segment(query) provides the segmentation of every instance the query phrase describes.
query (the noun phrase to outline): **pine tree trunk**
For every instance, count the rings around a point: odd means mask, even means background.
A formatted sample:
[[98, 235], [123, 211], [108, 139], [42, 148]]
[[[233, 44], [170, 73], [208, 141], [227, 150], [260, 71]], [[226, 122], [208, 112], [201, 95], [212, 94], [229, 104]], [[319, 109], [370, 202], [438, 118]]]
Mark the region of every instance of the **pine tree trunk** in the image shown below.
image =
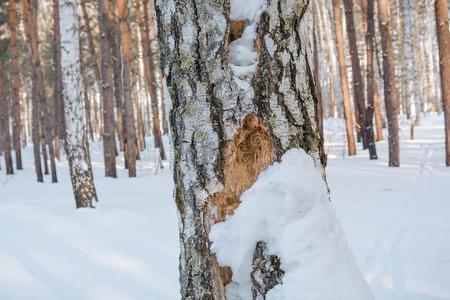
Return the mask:
[[435, 0], [436, 24], [439, 49], [440, 68], [441, 86], [441, 95], [444, 109], [445, 127], [446, 137], [445, 141], [446, 147], [446, 165], [450, 167], [450, 34], [449, 29], [448, 6], [448, 0]]
[[399, 140], [398, 111], [399, 99], [395, 76], [394, 54], [393, 49], [390, 21], [390, 10], [387, 0], [378, 0], [378, 5], [379, 25], [381, 34], [383, 57], [383, 72], [386, 113], [388, 121], [388, 128], [389, 136], [388, 140], [389, 148], [389, 167], [397, 167], [400, 165]]
[[374, 0], [361, 0], [361, 6], [366, 37], [365, 36], [366, 46], [366, 72], [367, 94], [367, 103], [365, 119], [365, 127], [364, 129], [366, 141], [369, 151], [369, 159], [377, 159], [375, 140], [373, 128], [374, 103], [374, 99], [377, 88], [374, 77], [373, 62], [373, 54], [374, 23]]
[[149, 0], [143, 0], [143, 18], [141, 24], [142, 24], [143, 36], [142, 40], [144, 44], [143, 46], [144, 62], [144, 68], [147, 69], [146, 76], [147, 87], [150, 94], [153, 132], [155, 143], [155, 147], [159, 149], [160, 156], [161, 160], [166, 160], [166, 155], [162, 138], [161, 127], [159, 115], [158, 100], [158, 91], [157, 93], [158, 85], [157, 81], [158, 79], [156, 70], [157, 66], [155, 60], [152, 45], [153, 44], [150, 38], [150, 26], [153, 26], [153, 18], [150, 18], [149, 13]]
[[97, 200], [89, 154], [88, 140], [86, 135], [83, 112], [83, 107], [82, 84], [80, 69], [79, 36], [79, 23], [77, 13], [77, 0], [61, 0], [60, 4], [61, 14], [61, 36], [62, 54], [61, 58], [62, 68], [62, 75], [64, 90], [66, 133], [65, 147], [68, 160], [71, 180], [77, 208], [88, 207], [94, 207]]
[[22, 84], [21, 79], [19, 55], [17, 40], [17, 26], [18, 28], [16, 12], [15, 0], [10, 0], [9, 9], [9, 17], [10, 39], [10, 46], [12, 65], [11, 73], [12, 89], [11, 95], [13, 103], [12, 107], [13, 117], [12, 127], [13, 133], [13, 145], [15, 153], [17, 171], [23, 169], [22, 163], [21, 146], [21, 132], [22, 128], [21, 113], [21, 104], [20, 89]]
[[127, 5], [127, 1], [123, 0], [117, 0], [117, 11], [119, 19], [119, 25], [121, 40], [122, 58], [123, 56], [122, 67], [123, 90], [124, 96], [124, 110], [125, 114], [124, 116], [126, 129], [125, 132], [126, 137], [125, 150], [125, 158], [127, 162], [129, 177], [136, 177], [136, 166], [137, 150], [136, 145], [137, 145], [135, 124], [134, 107], [132, 96], [131, 73], [131, 68], [133, 59], [131, 46], [132, 42], [130, 29], [128, 23], [129, 10]]
[[367, 126], [365, 118], [366, 109], [365, 105], [364, 88], [362, 75], [358, 53], [358, 50], [356, 40], [356, 33], [354, 25], [353, 14], [353, 0], [344, 0], [346, 27], [349, 49], [351, 61], [352, 71], [352, 77], [354, 101], [357, 108], [354, 114], [358, 114], [356, 119], [359, 124], [355, 127], [359, 128], [359, 132], [363, 145], [363, 149], [367, 149], [367, 141], [366, 139], [367, 135], [366, 130]]
[[[404, 62], [402, 76], [404, 84], [403, 85], [403, 95], [407, 100], [407, 105], [409, 106], [407, 110], [409, 113], [411, 125], [413, 128], [417, 114], [421, 114], [415, 106], [417, 99], [416, 86], [415, 88], [417, 75], [416, 74], [416, 70], [414, 66], [414, 49], [413, 44], [415, 40], [413, 33], [414, 28], [410, 28], [413, 26], [413, 22], [411, 14], [411, 9], [412, 11], [410, 0], [402, 0], [403, 34], [403, 58]], [[414, 106], [414, 110], [411, 108]]]
[[[269, 1], [267, 9], [261, 16], [255, 38], [256, 48], [259, 53], [255, 73], [237, 76], [233, 73], [228, 54], [229, 41], [234, 35], [228, 35], [237, 22], [229, 19], [229, 1], [209, 1], [196, 4], [188, 1], [157, 0], [157, 12], [162, 55], [162, 63], [173, 105], [170, 116], [175, 157], [174, 173], [175, 187], [175, 197], [180, 219], [180, 278], [182, 299], [225, 299], [224, 287], [230, 280], [230, 269], [219, 265], [209, 248], [208, 232], [212, 225], [225, 220], [239, 205], [240, 195], [252, 185], [262, 171], [292, 148], [302, 148], [313, 156], [319, 168], [325, 159], [315, 116], [317, 101], [314, 83], [311, 45], [312, 23], [312, 13], [303, 2]], [[272, 267], [264, 254], [265, 247], [256, 245], [255, 260], [247, 262], [256, 270], [259, 265]]]
[[85, 57], [83, 48], [81, 42], [81, 36], [79, 39], [79, 44], [80, 66], [80, 71], [82, 78], [82, 85], [84, 105], [85, 119], [86, 129], [86, 133], [90, 141], [94, 139], [93, 127], [92, 125], [91, 114], [91, 106], [89, 98], [88, 87], [88, 80], [87, 75], [85, 71], [85, 62], [84, 57]]
[[102, 82], [101, 86], [102, 102], [103, 108], [100, 110], [103, 111], [103, 146], [105, 166], [105, 177], [117, 177], [116, 170], [116, 157], [115, 152], [116, 148], [115, 141], [115, 129], [114, 112], [113, 91], [112, 60], [111, 49], [109, 41], [109, 26], [107, 5], [106, 0], [98, 0], [99, 18], [100, 45], [101, 63], [101, 72]]
[[[114, 77], [114, 96], [116, 111], [116, 126], [115, 126], [119, 140], [120, 151], [125, 151], [126, 129], [124, 126], [124, 114], [123, 116], [125, 97], [123, 72], [124, 74], [123, 59], [122, 38], [118, 20], [117, 19], [117, 6], [115, 1], [108, 0], [109, 6], [108, 5], [109, 15], [109, 39], [112, 51], [112, 68]], [[125, 160], [125, 166], [127, 169], [127, 160]]]
[[35, 4], [34, 0], [22, 0], [22, 13], [24, 22], [24, 26], [27, 43], [31, 60], [32, 101], [32, 134], [34, 158], [35, 169], [38, 182], [43, 182], [43, 175], [40, 154], [41, 136], [40, 132], [41, 130], [40, 126], [41, 114], [41, 102], [40, 100], [41, 94], [39, 90], [39, 76], [40, 60], [37, 45], [37, 25], [34, 21], [34, 17], [36, 12]]
[[97, 56], [94, 43], [94, 39], [92, 35], [92, 31], [89, 19], [89, 16], [87, 12], [86, 5], [85, 1], [80, 1], [81, 11], [81, 12], [86, 30], [87, 39], [88, 41], [88, 45], [91, 58], [92, 56], [93, 62], [93, 66], [95, 78], [98, 86], [99, 90], [101, 90], [101, 74], [99, 65], [97, 60]]
[[64, 108], [62, 94], [61, 54], [60, 43], [61, 45], [60, 28], [60, 21], [59, 0], [53, 0], [54, 20], [54, 43], [55, 47], [54, 54], [54, 65], [55, 69], [54, 96], [55, 118], [54, 138], [55, 144], [55, 155], [58, 160], [60, 160], [60, 147], [61, 139], [64, 139], [65, 126], [64, 125]]
[[353, 131], [353, 123], [350, 100], [350, 96], [347, 72], [345, 65], [344, 46], [343, 35], [342, 18], [342, 14], [341, 9], [339, 4], [339, 0], [333, 0], [333, 15], [335, 27], [339, 69], [342, 94], [344, 110], [344, 114], [346, 126], [347, 140], [348, 152], [349, 156], [356, 155], [356, 149]]
[[4, 86], [5, 79], [3, 63], [4, 62], [0, 61], [0, 153], [3, 153], [5, 164], [6, 174], [13, 174], [13, 164], [11, 152], [11, 139], [9, 123], [9, 108], [8, 101], [7, 92]]

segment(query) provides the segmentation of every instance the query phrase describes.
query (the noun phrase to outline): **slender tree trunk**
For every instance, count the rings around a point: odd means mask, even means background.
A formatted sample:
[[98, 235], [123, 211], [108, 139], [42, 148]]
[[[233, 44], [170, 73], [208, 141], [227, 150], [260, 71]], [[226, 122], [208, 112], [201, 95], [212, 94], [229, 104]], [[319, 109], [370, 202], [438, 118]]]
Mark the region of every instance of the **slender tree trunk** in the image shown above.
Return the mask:
[[82, 91], [84, 103], [85, 120], [86, 128], [86, 133], [89, 139], [93, 140], [94, 136], [92, 123], [91, 116], [91, 106], [89, 98], [88, 87], [88, 79], [86, 75], [85, 69], [84, 52], [81, 42], [81, 34], [79, 40], [80, 69], [80, 73], [82, 77]]
[[103, 109], [100, 110], [103, 111], [103, 146], [105, 166], [105, 176], [110, 177], [117, 177], [116, 172], [115, 137], [113, 92], [112, 61], [111, 49], [108, 36], [109, 35], [108, 14], [106, 0], [98, 0], [99, 18], [99, 22], [101, 57], [101, 73], [102, 81], [101, 88]]
[[446, 166], [450, 166], [450, 34], [449, 29], [448, 6], [448, 0], [435, 0], [436, 24], [439, 49], [440, 70], [441, 84], [441, 91], [444, 113], [446, 138], [445, 140], [446, 150]]
[[13, 164], [11, 152], [11, 139], [9, 123], [9, 108], [8, 101], [7, 92], [3, 83], [5, 82], [5, 78], [3, 62], [0, 60], [0, 153], [3, 153], [5, 164], [6, 174], [13, 174]]
[[31, 96], [32, 108], [32, 134], [34, 158], [35, 169], [38, 182], [43, 182], [43, 178], [42, 167], [40, 157], [40, 147], [41, 143], [40, 128], [40, 121], [41, 111], [40, 94], [38, 88], [38, 70], [40, 67], [40, 61], [37, 46], [37, 34], [33, 34], [37, 31], [33, 16], [34, 14], [34, 0], [22, 0], [22, 13], [24, 22], [24, 26], [31, 62], [32, 98]]
[[344, 46], [343, 37], [342, 18], [342, 14], [341, 9], [339, 4], [339, 0], [333, 0], [333, 15], [335, 27], [336, 37], [336, 42], [338, 55], [338, 59], [340, 78], [342, 92], [344, 111], [344, 115], [346, 126], [347, 138], [348, 154], [351, 156], [356, 154], [356, 149], [353, 131], [353, 123], [350, 100], [350, 96], [349, 87], [346, 68], [345, 65]]
[[[109, 6], [109, 39], [112, 51], [112, 64], [114, 79], [114, 95], [116, 111], [116, 129], [119, 140], [120, 151], [125, 151], [125, 144], [126, 140], [125, 136], [124, 117], [123, 113], [124, 111], [125, 94], [123, 73], [124, 75], [123, 58], [122, 39], [120, 27], [117, 14], [117, 6], [115, 1], [108, 0]], [[125, 160], [125, 166], [127, 169], [127, 160]]]
[[81, 13], [83, 17], [84, 25], [86, 28], [86, 32], [88, 43], [89, 51], [91, 56], [93, 60], [93, 65], [94, 73], [99, 90], [101, 90], [101, 74], [100, 69], [97, 58], [98, 57], [96, 52], [94, 43], [94, 39], [92, 35], [92, 31], [89, 18], [86, 7], [86, 1], [80, 1], [81, 11]]
[[313, 24], [314, 28], [313, 33], [313, 50], [314, 78], [316, 86], [316, 94], [318, 103], [317, 104], [317, 109], [316, 113], [317, 119], [317, 124], [322, 138], [323, 136], [323, 106], [322, 91], [320, 78], [320, 74], [319, 57], [317, 43], [318, 45], [318, 38], [319, 34], [317, 33], [319, 29], [317, 24], [318, 22], [317, 1], [312, 5], [313, 15]]
[[9, 17], [10, 39], [10, 47], [12, 63], [11, 76], [12, 85], [12, 90], [11, 94], [13, 103], [12, 107], [13, 117], [12, 127], [13, 133], [13, 145], [15, 153], [17, 171], [23, 169], [22, 163], [21, 146], [21, 132], [22, 128], [21, 113], [21, 104], [20, 89], [22, 84], [21, 79], [19, 55], [17, 40], [17, 30], [18, 26], [16, 12], [15, 0], [10, 0], [9, 7]]
[[[376, 141], [381, 141], [384, 139], [383, 134], [383, 120], [380, 107], [379, 97], [378, 90], [377, 86], [376, 86], [373, 97], [374, 101], [373, 105], [374, 105], [375, 124], [376, 128]], [[374, 78], [375, 82], [376, 84], [376, 80]]]
[[380, 29], [382, 43], [383, 59], [383, 67], [384, 89], [386, 112], [388, 123], [388, 127], [389, 137], [388, 141], [389, 147], [389, 167], [397, 167], [400, 165], [399, 140], [398, 111], [399, 100], [397, 87], [395, 77], [395, 73], [394, 56], [390, 23], [390, 9], [387, 0], [377, 0], [378, 2], [379, 25]]
[[367, 126], [365, 119], [366, 108], [365, 105], [364, 88], [362, 75], [358, 53], [358, 50], [356, 40], [356, 33], [354, 25], [353, 14], [353, 0], [344, 0], [346, 26], [349, 49], [351, 61], [352, 71], [352, 77], [354, 101], [357, 108], [355, 114], [359, 114], [356, 119], [359, 124], [357, 124], [357, 129], [359, 126], [359, 131], [361, 136], [363, 145], [363, 150], [367, 148], [366, 134]]
[[55, 69], [54, 96], [55, 118], [54, 138], [55, 144], [55, 155], [58, 160], [60, 160], [60, 147], [61, 139], [64, 139], [65, 126], [64, 125], [64, 105], [62, 95], [61, 53], [61, 49], [60, 46], [61, 42], [60, 29], [60, 21], [59, 0], [53, 0], [54, 20], [54, 41], [55, 47], [53, 60]]
[[166, 156], [162, 138], [158, 104], [157, 87], [158, 87], [156, 69], [157, 65], [156, 65], [152, 47], [151, 46], [152, 42], [150, 39], [150, 26], [153, 26], [153, 22], [150, 21], [149, 13], [148, 0], [143, 0], [143, 18], [139, 16], [141, 11], [139, 1], [136, 1], [136, 7], [138, 24], [140, 24], [143, 46], [144, 64], [146, 84], [150, 94], [153, 131], [155, 147], [159, 149], [161, 160], [165, 160]]
[[62, 19], [61, 17], [62, 55], [61, 59], [62, 65], [62, 76], [64, 88], [64, 96], [66, 119], [66, 136], [65, 147], [68, 160], [71, 179], [77, 208], [88, 207], [94, 207], [97, 200], [89, 154], [88, 140], [85, 131], [83, 108], [82, 83], [80, 70], [79, 35], [79, 22], [77, 14], [77, 0], [61, 0], [60, 6]]
[[122, 45], [121, 45], [123, 61], [122, 64], [123, 69], [122, 76], [123, 82], [125, 121], [126, 131], [125, 129], [126, 141], [125, 158], [127, 162], [129, 177], [136, 177], [136, 165], [137, 151], [136, 144], [137, 146], [136, 134], [134, 110], [134, 105], [132, 97], [131, 72], [133, 59], [131, 45], [132, 45], [131, 32], [128, 23], [128, 19], [129, 11], [126, 0], [117, 0], [117, 9], [119, 20], [120, 33]]
[[361, 0], [361, 6], [364, 26], [366, 37], [365, 35], [366, 47], [366, 71], [367, 93], [367, 103], [365, 119], [365, 133], [366, 141], [369, 151], [369, 155], [370, 159], [378, 159], [377, 155], [374, 135], [373, 126], [374, 104], [374, 96], [377, 89], [374, 77], [373, 62], [373, 41], [375, 29], [374, 18], [374, 0]]
[[[260, 173], [288, 150], [294, 148], [303, 148], [314, 157], [319, 168], [324, 161], [323, 149], [317, 125], [315, 112], [317, 104], [312, 66], [309, 60], [312, 56], [310, 29], [313, 14], [304, 2], [294, 2], [270, 1], [267, 9], [261, 16], [255, 39], [259, 52], [255, 73], [243, 79], [235, 77], [228, 62], [228, 45], [230, 26], [234, 26], [235, 21], [229, 19], [229, 1], [203, 2], [199, 4], [186, 0], [178, 1], [175, 9], [171, 0], [156, 0], [162, 55], [162, 64], [173, 104], [170, 117], [175, 155], [174, 175], [176, 188], [175, 197], [179, 212], [181, 249], [180, 262], [180, 278], [182, 299], [225, 299], [224, 287], [231, 279], [229, 268], [219, 266], [209, 248], [208, 231], [213, 224], [222, 221], [239, 206], [240, 195], [254, 183]], [[262, 257], [260, 263], [276, 268], [271, 262]], [[248, 87], [238, 86], [237, 80], [246, 80]], [[260, 252], [262, 242], [257, 242], [255, 254]], [[195, 30], [182, 30], [189, 26], [194, 26]], [[264, 299], [266, 295], [261, 293], [258, 299]]]

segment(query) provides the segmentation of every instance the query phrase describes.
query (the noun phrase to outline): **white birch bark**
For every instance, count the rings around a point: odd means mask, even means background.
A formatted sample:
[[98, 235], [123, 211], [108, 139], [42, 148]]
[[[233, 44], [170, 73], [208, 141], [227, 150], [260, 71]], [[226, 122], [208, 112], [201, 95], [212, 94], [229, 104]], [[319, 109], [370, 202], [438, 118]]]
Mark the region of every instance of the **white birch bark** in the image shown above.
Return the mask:
[[94, 183], [87, 139], [85, 132], [84, 115], [84, 106], [82, 92], [82, 80], [80, 72], [79, 47], [79, 22], [77, 14], [77, 0], [60, 0], [61, 22], [61, 55], [63, 90], [63, 94], [65, 106], [66, 138], [65, 146], [73, 189], [77, 208], [86, 207], [95, 207], [95, 203], [97, 199]]

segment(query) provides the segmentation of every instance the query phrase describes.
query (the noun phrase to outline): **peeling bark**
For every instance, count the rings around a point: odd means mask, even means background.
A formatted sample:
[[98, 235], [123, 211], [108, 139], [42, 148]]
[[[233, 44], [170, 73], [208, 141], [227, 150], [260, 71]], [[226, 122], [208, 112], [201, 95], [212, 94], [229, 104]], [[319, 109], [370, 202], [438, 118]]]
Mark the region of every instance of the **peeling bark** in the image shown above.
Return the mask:
[[255, 49], [259, 54], [254, 73], [236, 74], [229, 62], [229, 41], [240, 34], [230, 33], [229, 1], [210, 0], [206, 1], [170, 0], [157, 0], [156, 4], [161, 50], [161, 62], [172, 101], [170, 116], [175, 163], [174, 169], [175, 197], [180, 219], [180, 275], [182, 299], [225, 299], [224, 285], [229, 282], [231, 274], [226, 266], [219, 266], [209, 247], [208, 235], [210, 226], [223, 220], [239, 206], [241, 194], [251, 186], [261, 172], [291, 148], [302, 148], [315, 158], [317, 166], [322, 168], [325, 163], [325, 157], [316, 120], [317, 100], [314, 84], [312, 58], [312, 14], [305, 3], [282, 0], [269, 0], [267, 10], [262, 13], [255, 37]]

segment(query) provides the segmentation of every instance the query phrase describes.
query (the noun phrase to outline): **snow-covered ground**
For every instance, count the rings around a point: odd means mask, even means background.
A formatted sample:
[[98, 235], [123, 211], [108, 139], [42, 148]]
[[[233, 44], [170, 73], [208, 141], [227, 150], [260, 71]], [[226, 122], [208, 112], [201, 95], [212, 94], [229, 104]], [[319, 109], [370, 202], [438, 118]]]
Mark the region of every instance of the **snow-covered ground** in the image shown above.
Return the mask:
[[[155, 172], [155, 154], [151, 149], [144, 152], [138, 167], [138, 178], [128, 179], [124, 169], [119, 170], [119, 179], [107, 179], [103, 176], [101, 148], [95, 143], [92, 148], [99, 206], [96, 210], [75, 210], [67, 169], [65, 162], [58, 163], [59, 184], [51, 184], [48, 178], [44, 184], [36, 184], [30, 148], [25, 149], [25, 170], [13, 176], [0, 175], [0, 300], [34, 299], [43, 300], [75, 299], [79, 300], [178, 299], [178, 246], [176, 209], [172, 199], [172, 175], [168, 164], [163, 171]], [[409, 128], [406, 123], [402, 130], [401, 168], [387, 168], [387, 142], [376, 143], [380, 160], [370, 161], [366, 152], [359, 151], [359, 156], [350, 158], [345, 155], [345, 137], [341, 123], [334, 120], [327, 121], [326, 137], [329, 160], [327, 179], [331, 192], [331, 198], [359, 267], [370, 284], [377, 300], [435, 300], [450, 299], [450, 168], [444, 168], [443, 117], [428, 117], [423, 119], [422, 126], [416, 128], [416, 140], [408, 141]]]

